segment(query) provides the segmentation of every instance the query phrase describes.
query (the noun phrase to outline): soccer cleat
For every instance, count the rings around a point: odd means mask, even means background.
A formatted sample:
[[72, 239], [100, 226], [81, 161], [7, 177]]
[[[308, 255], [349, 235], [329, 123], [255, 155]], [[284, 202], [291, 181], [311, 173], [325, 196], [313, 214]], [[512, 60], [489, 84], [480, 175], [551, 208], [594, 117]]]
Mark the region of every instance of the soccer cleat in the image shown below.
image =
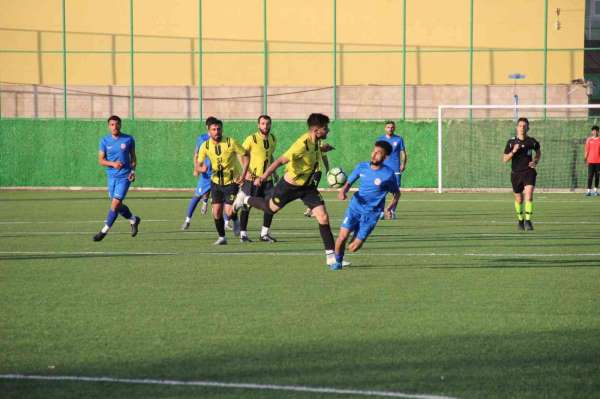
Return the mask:
[[208, 202], [203, 202], [202, 206], [200, 211], [201, 215], [205, 215], [207, 212], [208, 206]]
[[385, 218], [385, 212], [381, 212], [379, 216], [379, 220], [384, 220]]
[[234, 212], [235, 211], [237, 211], [245, 205], [244, 203], [245, 199], [249, 197], [246, 193], [243, 192], [243, 190], [239, 190], [233, 203]]
[[594, 196], [600, 196], [600, 193], [596, 191], [595, 191], [591, 194]]
[[589, 196], [588, 197], [593, 195], [595, 195], [591, 193], [593, 192], [587, 192], [586, 191], [585, 196]]
[[186, 221], [185, 220], [181, 227], [182, 232], [183, 231], [188, 230], [190, 226], [190, 222]]
[[312, 210], [309, 208], [307, 208], [305, 212], [302, 214], [306, 217], [310, 217], [308, 218], [312, 217]]
[[330, 270], [341, 270], [343, 268], [343, 264], [340, 262], [335, 262], [330, 265], [329, 266]]
[[240, 242], [243, 243], [250, 243], [253, 241], [247, 236], [240, 236]]
[[239, 219], [236, 218], [233, 222], [233, 231], [235, 236], [240, 236], [240, 223]]
[[518, 221], [518, 229], [519, 231], [523, 231], [525, 230], [524, 221], [525, 220], [522, 220]]
[[231, 220], [227, 220], [224, 225], [225, 229], [229, 230], [233, 230], [233, 221]]
[[107, 234], [108, 233], [104, 233], [101, 231], [97, 233], [97, 234], [93, 236], [93, 241], [98, 242], [103, 240]]
[[135, 217], [135, 221], [132, 225], [131, 223], [131, 236], [134, 237], [138, 234], [138, 227], [141, 222], [141, 218], [137, 216]]
[[533, 231], [534, 229], [532, 224], [530, 220], [526, 220], [525, 223], [525, 229], [529, 231]]
[[347, 261], [342, 261], [341, 263], [343, 267], [347, 267], [351, 265], [351, 262]]
[[268, 234], [264, 235], [263, 234], [260, 238], [260, 240], [264, 242], [275, 243], [277, 242], [277, 240]]
[[225, 245], [227, 244], [227, 240], [226, 237], [219, 237], [214, 243], [214, 245]]

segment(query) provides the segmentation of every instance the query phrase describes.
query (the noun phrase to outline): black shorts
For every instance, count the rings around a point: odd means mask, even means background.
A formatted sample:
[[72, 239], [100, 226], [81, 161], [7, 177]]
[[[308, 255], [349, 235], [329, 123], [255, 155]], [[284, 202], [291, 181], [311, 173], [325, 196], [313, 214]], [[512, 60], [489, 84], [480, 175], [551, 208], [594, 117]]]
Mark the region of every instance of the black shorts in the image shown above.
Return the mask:
[[259, 186], [254, 185], [252, 181], [245, 180], [241, 188], [241, 190], [246, 194], [250, 196], [265, 198], [272, 196], [274, 187], [272, 181], [265, 181]]
[[522, 193], [525, 186], [530, 185], [535, 186], [537, 173], [535, 169], [531, 168], [529, 170], [516, 172], [512, 172], [511, 177], [511, 181], [514, 193]]
[[592, 176], [595, 174], [600, 174], [600, 164], [596, 163], [592, 163], [588, 164], [588, 176]]
[[292, 185], [288, 183], [283, 179], [281, 179], [274, 188], [272, 199], [275, 205], [281, 208], [290, 202], [297, 199], [301, 199], [306, 206], [311, 209], [325, 204], [323, 198], [314, 185], [298, 186]]
[[224, 204], [232, 205], [239, 190], [239, 186], [237, 184], [233, 183], [226, 185], [221, 185], [211, 182], [211, 188], [212, 204]]

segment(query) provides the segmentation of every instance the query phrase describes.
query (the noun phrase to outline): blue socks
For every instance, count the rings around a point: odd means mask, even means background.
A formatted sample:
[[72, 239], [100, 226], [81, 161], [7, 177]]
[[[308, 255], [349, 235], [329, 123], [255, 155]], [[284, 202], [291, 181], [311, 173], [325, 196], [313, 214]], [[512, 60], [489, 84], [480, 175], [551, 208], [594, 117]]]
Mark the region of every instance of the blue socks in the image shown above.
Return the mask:
[[111, 209], [110, 208], [105, 223], [110, 229], [114, 223], [118, 215], [119, 214], [115, 211]]
[[191, 219], [192, 216], [198, 204], [201, 200], [203, 198], [195, 196], [191, 198], [191, 200], [188, 207], [187, 213], [187, 217]]
[[133, 216], [130, 210], [126, 205], [122, 204], [121, 205], [118, 212], [123, 218], [130, 220], [132, 217]]

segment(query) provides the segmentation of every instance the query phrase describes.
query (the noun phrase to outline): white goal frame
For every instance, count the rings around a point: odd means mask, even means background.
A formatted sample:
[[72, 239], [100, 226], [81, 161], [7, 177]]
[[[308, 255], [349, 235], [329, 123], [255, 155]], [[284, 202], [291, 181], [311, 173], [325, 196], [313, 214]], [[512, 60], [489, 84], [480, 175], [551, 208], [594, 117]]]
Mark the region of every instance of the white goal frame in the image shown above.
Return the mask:
[[600, 109], [600, 104], [558, 104], [536, 105], [511, 105], [438, 105], [438, 112], [437, 122], [438, 134], [438, 142], [437, 165], [438, 182], [437, 193], [443, 193], [442, 168], [443, 161], [442, 156], [442, 131], [443, 133], [442, 123], [443, 111], [449, 109], [476, 110], [483, 110], [488, 109], [493, 110], [497, 109], [514, 110], [529, 110], [533, 109], [537, 110], [560, 109]]

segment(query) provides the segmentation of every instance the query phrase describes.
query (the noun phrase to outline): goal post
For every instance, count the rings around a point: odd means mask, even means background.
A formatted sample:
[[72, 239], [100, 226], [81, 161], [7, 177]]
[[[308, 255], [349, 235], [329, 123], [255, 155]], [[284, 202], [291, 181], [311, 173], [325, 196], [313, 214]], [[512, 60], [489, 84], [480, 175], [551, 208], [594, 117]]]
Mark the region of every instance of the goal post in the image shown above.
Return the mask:
[[598, 123], [595, 118], [588, 116], [590, 109], [600, 109], [600, 104], [551, 104], [547, 105], [438, 105], [437, 124], [437, 193], [452, 190], [490, 191], [510, 188], [510, 166], [501, 163], [501, 157], [506, 141], [515, 135], [516, 116], [527, 117], [530, 121], [530, 135], [541, 143], [542, 158], [539, 171], [537, 186], [543, 189], [572, 190], [583, 187], [587, 170], [583, 157], [585, 139], [589, 136], [591, 126]]

